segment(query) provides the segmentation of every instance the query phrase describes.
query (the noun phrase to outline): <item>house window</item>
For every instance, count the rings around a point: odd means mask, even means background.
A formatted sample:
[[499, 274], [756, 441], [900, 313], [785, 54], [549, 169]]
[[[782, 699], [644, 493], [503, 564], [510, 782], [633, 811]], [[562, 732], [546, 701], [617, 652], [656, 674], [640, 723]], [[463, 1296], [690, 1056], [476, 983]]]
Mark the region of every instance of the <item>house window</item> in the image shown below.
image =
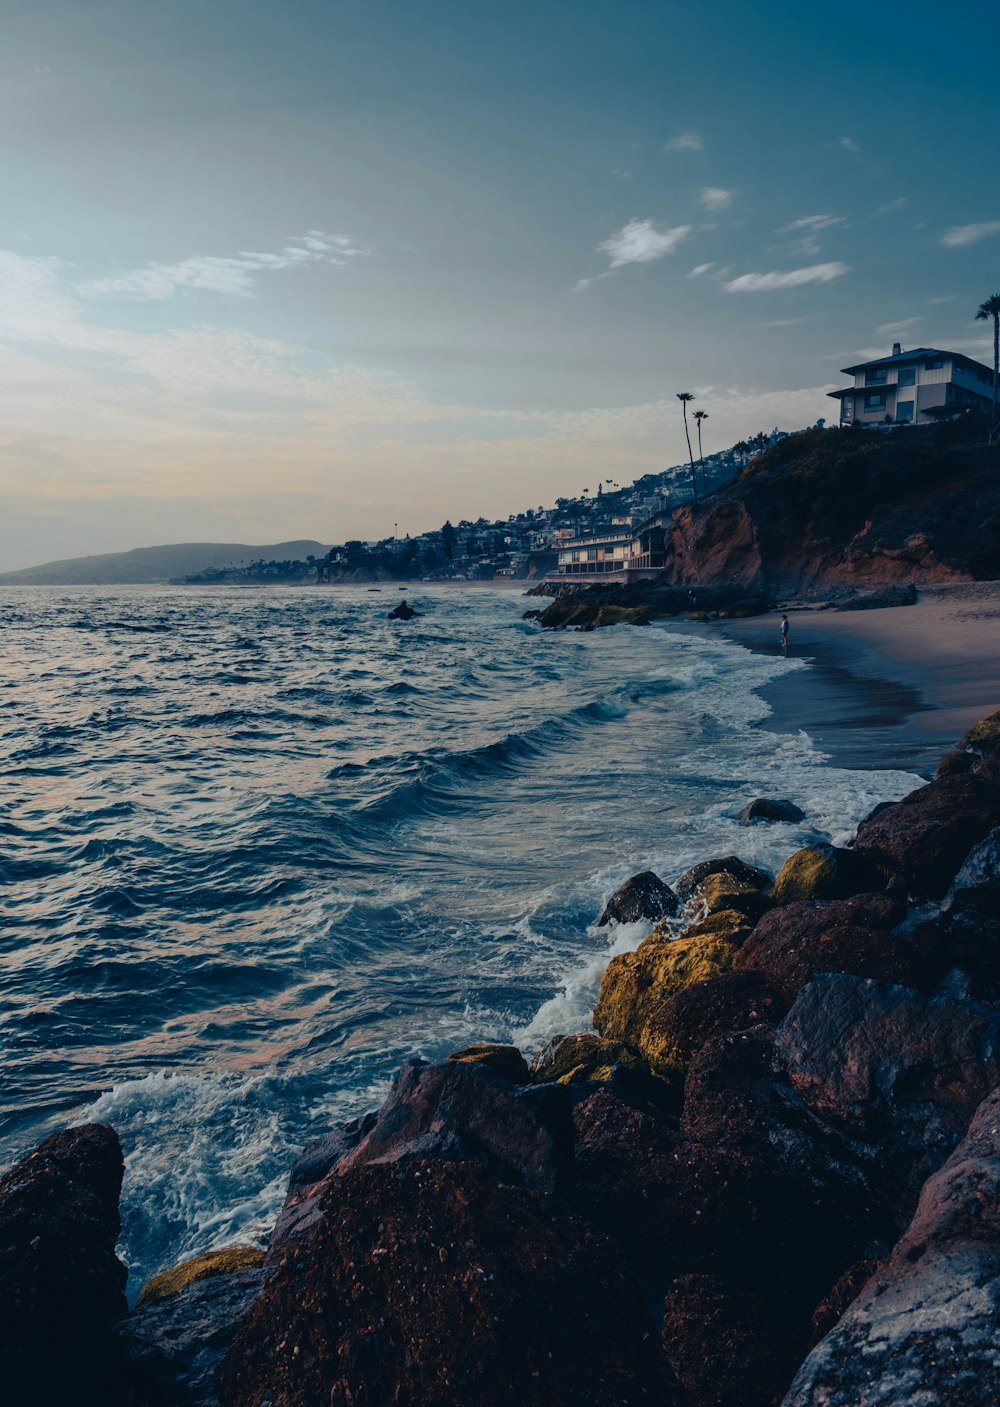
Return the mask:
[[595, 547], [591, 549], [587, 549], [587, 561], [597, 561], [597, 551]]
[[879, 394], [870, 394], [865, 396], [865, 412], [885, 410], [887, 398], [885, 393]]
[[939, 359], [929, 360], [925, 363], [928, 370], [942, 369], [944, 365], [943, 359]]
[[902, 387], [907, 386], [914, 386], [916, 378], [916, 372], [915, 368], [900, 369], [898, 376], [898, 385]]
[[572, 551], [570, 555], [570, 560], [573, 562], [580, 562], [580, 555], [579, 551]]
[[903, 402], [898, 402], [896, 408], [896, 420], [901, 423], [906, 422], [912, 422], [914, 411], [914, 401], [905, 401]]
[[865, 372], [865, 385], [881, 385], [886, 383], [888, 374], [887, 370], [883, 368], [879, 370], [870, 370]]

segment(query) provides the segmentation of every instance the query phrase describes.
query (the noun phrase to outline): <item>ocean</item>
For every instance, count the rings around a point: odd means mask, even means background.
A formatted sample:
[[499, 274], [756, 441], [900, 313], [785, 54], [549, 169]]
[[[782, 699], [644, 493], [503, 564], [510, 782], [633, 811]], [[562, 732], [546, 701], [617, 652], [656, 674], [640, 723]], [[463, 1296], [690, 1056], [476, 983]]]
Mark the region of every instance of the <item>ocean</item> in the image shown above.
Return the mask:
[[[608, 956], [638, 944], [647, 927], [595, 928], [603, 902], [628, 875], [650, 867], [668, 882], [696, 860], [733, 852], [772, 869], [809, 839], [844, 840], [876, 802], [900, 797], [918, 783], [911, 774], [835, 769], [806, 735], [770, 734], [758, 688], [806, 662], [751, 653], [725, 640], [657, 627], [547, 633], [520, 617], [530, 602], [514, 591], [407, 588], [422, 616], [405, 624], [386, 619], [402, 592], [358, 589], [19, 588], [0, 591], [0, 1037], [3, 1043], [0, 1166], [64, 1124], [106, 1119], [117, 1129], [127, 1158], [121, 1250], [135, 1285], [188, 1255], [234, 1242], [264, 1241], [282, 1199], [290, 1165], [306, 1140], [377, 1104], [404, 1058], [438, 1058], [477, 1039], [512, 1041], [532, 1053], [554, 1034], [585, 1030]], [[755, 795], [787, 796], [806, 812], [806, 822], [741, 828], [733, 816]]]

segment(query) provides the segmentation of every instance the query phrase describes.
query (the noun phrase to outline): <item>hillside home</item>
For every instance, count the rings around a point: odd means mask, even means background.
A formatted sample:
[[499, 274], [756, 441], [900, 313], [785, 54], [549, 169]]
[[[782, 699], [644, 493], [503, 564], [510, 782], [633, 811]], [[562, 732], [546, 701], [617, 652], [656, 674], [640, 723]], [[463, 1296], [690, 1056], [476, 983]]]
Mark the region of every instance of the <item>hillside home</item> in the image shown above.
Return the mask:
[[827, 394], [840, 401], [840, 426], [927, 423], [957, 415], [970, 408], [990, 411], [993, 376], [992, 369], [960, 353], [928, 348], [920, 348], [904, 352], [896, 342], [891, 355], [842, 369], [845, 375], [854, 376], [854, 386]]
[[663, 511], [649, 518], [631, 532], [609, 534], [575, 539], [559, 543], [558, 569], [547, 580], [562, 580], [579, 577], [625, 582], [655, 576], [663, 567], [665, 559], [665, 536], [670, 513]]

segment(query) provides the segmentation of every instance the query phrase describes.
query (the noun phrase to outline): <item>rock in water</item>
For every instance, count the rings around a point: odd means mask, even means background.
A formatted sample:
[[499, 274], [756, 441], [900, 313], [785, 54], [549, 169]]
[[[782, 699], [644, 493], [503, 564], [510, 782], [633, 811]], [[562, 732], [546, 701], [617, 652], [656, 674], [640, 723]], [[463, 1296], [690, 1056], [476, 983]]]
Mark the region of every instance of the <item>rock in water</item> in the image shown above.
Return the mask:
[[980, 1107], [965, 1139], [924, 1187], [914, 1219], [885, 1266], [874, 1275], [834, 1329], [816, 1347], [801, 1368], [784, 1402], [784, 1407], [960, 1407], [994, 1407], [1000, 1398], [1000, 1352], [997, 1345], [997, 1324], [1000, 1317], [1000, 1092], [993, 1092]]
[[117, 1373], [112, 1346], [112, 1325], [125, 1309], [124, 1287], [128, 1273], [114, 1252], [120, 1228], [118, 1205], [124, 1162], [117, 1137], [109, 1125], [93, 1124], [54, 1134], [0, 1179], [0, 1382], [4, 1399], [12, 1404], [78, 1403], [85, 1389], [91, 1401], [117, 1402]]
[[613, 1407], [626, 1402], [672, 1407], [675, 1401], [637, 1286], [626, 1270], [620, 1249], [584, 1222], [537, 1193], [499, 1185], [481, 1165], [419, 1162], [359, 1168], [330, 1183], [315, 1237], [295, 1244], [271, 1276], [238, 1332], [217, 1377], [222, 1407], [362, 1407], [390, 1407], [554, 1407]]
[[741, 883], [759, 890], [767, 888], [773, 882], [773, 876], [767, 871], [748, 864], [735, 856], [727, 856], [697, 863], [683, 873], [673, 886], [678, 896], [686, 901], [699, 889], [710, 876], [724, 874]]
[[886, 887], [886, 878], [872, 858], [856, 850], [821, 843], [801, 848], [786, 861], [775, 882], [774, 897], [781, 904], [797, 900], [822, 900], [845, 899], [861, 893], [876, 893]]
[[530, 1079], [530, 1069], [522, 1054], [516, 1047], [490, 1043], [482, 1043], [466, 1047], [447, 1056], [448, 1061], [466, 1064], [481, 1064], [503, 1078], [514, 1084], [526, 1084]]
[[593, 1014], [594, 1027], [606, 1040], [626, 1043], [638, 1049], [646, 1022], [656, 1009], [673, 993], [691, 984], [717, 976], [731, 967], [736, 950], [733, 944], [714, 937], [686, 937], [672, 941], [655, 933], [642, 942], [637, 949], [613, 957], [602, 979], [599, 999]]
[[611, 923], [630, 923], [645, 919], [654, 921], [664, 917], [673, 917], [677, 913], [680, 903], [678, 896], [651, 871], [646, 871], [637, 874], [625, 881], [611, 897], [598, 920], [598, 926], [605, 926]]
[[805, 819], [805, 813], [798, 807], [787, 800], [779, 799], [757, 798], [746, 805], [738, 814], [736, 818], [740, 824], [746, 826], [759, 821], [796, 823]]
[[410, 607], [405, 599], [388, 613], [388, 619], [409, 620], [417, 616], [421, 613]]

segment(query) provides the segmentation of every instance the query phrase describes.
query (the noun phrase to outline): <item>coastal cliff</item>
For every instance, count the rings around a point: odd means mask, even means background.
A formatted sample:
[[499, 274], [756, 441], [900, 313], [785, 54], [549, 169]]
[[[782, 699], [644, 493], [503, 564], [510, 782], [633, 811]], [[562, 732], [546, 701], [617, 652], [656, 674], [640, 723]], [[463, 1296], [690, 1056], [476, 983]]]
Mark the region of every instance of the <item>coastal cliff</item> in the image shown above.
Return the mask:
[[[636, 875], [600, 916], [608, 924], [647, 918], [649, 936], [608, 963], [591, 1031], [566, 1033], [528, 1064], [513, 1047], [471, 1046], [439, 1064], [409, 1061], [380, 1110], [311, 1144], [292, 1171], [287, 1198], [267, 1251], [211, 1253], [149, 1283], [137, 1309], [125, 1314], [115, 1250], [121, 1159], [113, 1130], [96, 1124], [52, 1137], [0, 1181], [0, 1370], [16, 1401], [94, 1400], [131, 1407], [310, 1407], [319, 1402], [417, 1407], [653, 1403], [674, 1407], [987, 1406], [1000, 1392], [994, 1337], [1000, 1294], [1000, 1138], [1000, 712], [973, 727], [926, 785], [865, 819], [849, 847], [814, 844], [791, 854], [776, 878], [732, 856], [709, 859], [678, 876]], [[746, 815], [745, 825], [781, 824], [774, 799]], [[45, 1352], [56, 1325], [69, 1353]]]

